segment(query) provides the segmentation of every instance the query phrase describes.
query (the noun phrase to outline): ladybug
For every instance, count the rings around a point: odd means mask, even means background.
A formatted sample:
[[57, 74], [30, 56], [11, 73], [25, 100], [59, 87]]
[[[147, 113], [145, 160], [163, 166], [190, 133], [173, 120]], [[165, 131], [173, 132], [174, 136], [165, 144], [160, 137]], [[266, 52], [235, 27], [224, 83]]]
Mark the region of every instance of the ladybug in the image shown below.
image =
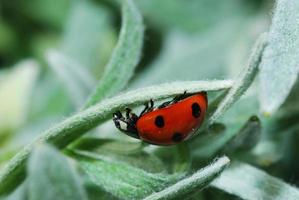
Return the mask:
[[145, 104], [145, 107], [139, 116], [133, 113], [130, 108], [126, 108], [125, 118], [120, 111], [113, 113], [113, 120], [116, 126], [119, 130], [132, 137], [143, 140], [148, 143], [159, 145], [170, 145], [178, 143], [187, 139], [194, 134], [194, 133], [201, 125], [204, 119], [208, 104], [206, 91], [194, 94], [189, 94], [185, 93], [175, 97], [173, 100], [165, 102], [156, 108], [154, 106], [154, 102], [151, 100]]

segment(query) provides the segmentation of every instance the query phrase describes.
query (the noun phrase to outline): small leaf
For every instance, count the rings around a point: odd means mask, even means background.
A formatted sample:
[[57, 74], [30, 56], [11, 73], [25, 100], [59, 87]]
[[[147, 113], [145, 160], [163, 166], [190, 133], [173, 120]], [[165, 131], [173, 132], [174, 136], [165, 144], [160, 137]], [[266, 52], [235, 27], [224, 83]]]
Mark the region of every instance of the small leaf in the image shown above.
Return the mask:
[[26, 119], [28, 110], [27, 109], [30, 103], [30, 99], [34, 86], [36, 80], [38, 75], [39, 67], [38, 63], [33, 60], [26, 60], [19, 63], [9, 72], [2, 73], [0, 79], [0, 99], [1, 103], [0, 110], [0, 144], [1, 142], [1, 134], [5, 131], [14, 131], [22, 125]]
[[185, 173], [190, 169], [192, 161], [189, 148], [186, 143], [182, 143], [175, 146], [176, 151], [174, 153], [175, 161], [173, 165], [173, 171], [176, 173]]
[[261, 123], [258, 117], [256, 116], [252, 116], [235, 136], [230, 140], [226, 146], [224, 151], [227, 153], [235, 151], [243, 151], [252, 149], [258, 142], [260, 138], [261, 134]]
[[45, 24], [45, 26], [50, 27], [58, 28], [62, 27], [67, 16], [71, 1], [67, 0], [33, 0], [31, 3], [27, 2], [20, 2], [20, 6], [22, 7], [22, 12], [26, 13], [28, 16], [28, 18], [33, 19], [37, 22], [35, 23]]
[[66, 21], [61, 48], [59, 48], [63, 53], [65, 55], [71, 59], [76, 63], [81, 66], [83, 66], [95, 73], [96, 73], [96, 78], [100, 77], [104, 65], [107, 61], [116, 42], [115, 34], [114, 30], [112, 26], [112, 16], [107, 8], [96, 2], [85, 0], [80, 0], [78, 1], [71, 1], [72, 3], [71, 10], [68, 18]]
[[159, 173], [150, 173], [143, 170], [122, 162], [112, 161], [109, 158], [105, 159], [101, 159], [97, 156], [94, 156], [95, 154], [79, 152], [81, 153], [79, 155], [78, 152], [74, 152], [73, 155], [78, 161], [80, 165], [83, 169], [89, 176], [92, 181], [106, 191], [121, 199], [139, 199], [172, 183], [180, 176], [176, 175], [170, 175]]
[[118, 153], [126, 155], [132, 154], [140, 151], [143, 147], [142, 143], [140, 142], [132, 142], [120, 140], [120, 141], [113, 139], [106, 139], [91, 137], [85, 137], [71, 145], [71, 149], [76, 149], [97, 152], [101, 153], [101, 152], [105, 151]]
[[[165, 34], [165, 39], [163, 42], [163, 47], [156, 59], [139, 74], [135, 77], [130, 86], [136, 88], [156, 84], [163, 83], [166, 81], [191, 80], [219, 79], [225, 77], [226, 72], [224, 67], [227, 62], [227, 54], [232, 53], [228, 50], [224, 52], [220, 50], [222, 49], [230, 47], [231, 43], [236, 40], [236, 30], [241, 28], [235, 24], [233, 27], [229, 26], [221, 26], [209, 31], [204, 34], [187, 34], [183, 32], [171, 31]], [[222, 32], [221, 36], [217, 33]], [[213, 40], [213, 43], [209, 42]], [[215, 57], [214, 55], [220, 55]]]
[[280, 200], [282, 199], [295, 200], [299, 199], [299, 190], [280, 180], [269, 175], [261, 170], [247, 164], [237, 162], [234, 163], [227, 169], [216, 179], [210, 185], [228, 193], [236, 196], [242, 199], [253, 200], [261, 199], [266, 200]]
[[0, 170], [2, 166], [1, 165], [2, 164], [10, 158], [17, 153], [18, 148], [14, 147], [13, 147], [7, 146], [9, 147], [1, 147], [0, 155]]
[[263, 56], [261, 64], [261, 73], [260, 78], [261, 82], [260, 87], [260, 99], [262, 110], [266, 114], [272, 114], [279, 108], [289, 94], [297, 78], [299, 71], [298, 57], [299, 51], [299, 2], [296, 0], [277, 0], [276, 6], [269, 35], [268, 43]]
[[48, 200], [58, 199], [65, 200], [87, 200], [87, 197], [83, 188], [83, 184], [81, 183], [79, 178], [74, 169], [68, 162], [58, 151], [53, 148], [49, 146], [42, 146], [40, 145], [35, 148], [29, 160], [28, 169], [28, 187], [29, 199], [34, 200], [41, 200], [39, 199]]
[[88, 138], [83, 138], [79, 140], [78, 144], [74, 145], [70, 148], [71, 147], [67, 147], [73, 151], [86, 152], [94, 154], [100, 158], [105, 158], [116, 161], [120, 162], [124, 162], [136, 167], [140, 168], [149, 172], [165, 172], [165, 167], [160, 159], [156, 156], [152, 154], [147, 153], [146, 151], [142, 150], [143, 146], [141, 142], [136, 142], [120, 141], [108, 139]]
[[[158, 26], [159, 30], [166, 31], [177, 29], [185, 32], [189, 32], [193, 33], [207, 30], [212, 26], [218, 26], [232, 19], [239, 19], [246, 16], [246, 14], [250, 9], [245, 2], [242, 2], [234, 0], [227, 0], [224, 2], [220, 2], [216, 0], [204, 0], [190, 1], [186, 5], [184, 1], [178, 0], [149, 0], [139, 0], [135, 3], [140, 6], [144, 14], [148, 20], [156, 26]], [[236, 12], [231, 12], [232, 9]]]
[[14, 29], [13, 28], [12, 24], [7, 23], [3, 18], [1, 19], [0, 20], [0, 52], [2, 52], [2, 56], [3, 55], [7, 56], [7, 53], [10, 54], [10, 52], [14, 51], [14, 49], [17, 45], [18, 41], [17, 39], [17, 35]]
[[[225, 148], [226, 145], [235, 137], [239, 134], [243, 134], [243, 131], [251, 131], [251, 128], [255, 131], [254, 129], [259, 127], [259, 124], [254, 122], [251, 127], [251, 123], [248, 128], [248, 122], [245, 121], [250, 121], [250, 116], [254, 115], [256, 111], [253, 109], [248, 110], [248, 108], [252, 108], [252, 107], [256, 108], [256, 104], [254, 100], [250, 96], [245, 98], [243, 98], [235, 104], [235, 106], [226, 113], [226, 117], [221, 120], [222, 124], [215, 123], [210, 126], [205, 130], [209, 133], [200, 135], [192, 140], [190, 140], [190, 144], [192, 148], [192, 154], [196, 157], [201, 159], [205, 159], [209, 158], [213, 156], [218, 152]], [[255, 137], [256, 132], [251, 136]]]
[[24, 172], [24, 165], [32, 149], [36, 143], [45, 142], [49, 142], [59, 148], [63, 148], [81, 136], [85, 133], [111, 117], [112, 113], [127, 106], [136, 106], [149, 101], [149, 99], [157, 100], [174, 96], [184, 93], [186, 91], [193, 93], [204, 91], [216, 91], [230, 88], [232, 85], [232, 81], [228, 80], [221, 81], [192, 81], [168, 83], [135, 90], [122, 94], [113, 98], [107, 99], [98, 104], [78, 113], [53, 127], [41, 134], [42, 135], [32, 143], [25, 147], [9, 161], [4, 169], [0, 171], [0, 194], [7, 192], [17, 186], [22, 180]]
[[145, 198], [147, 200], [171, 199], [178, 198], [184, 198], [188, 193], [193, 192], [203, 189], [205, 187], [224, 170], [227, 165], [229, 164], [230, 160], [226, 157], [222, 157], [216, 160], [208, 166], [200, 170], [189, 177], [183, 179], [173, 185], [170, 186], [166, 188], [159, 192], [153, 194]]
[[9, 195], [2, 198], [1, 196], [0, 199], [1, 200], [28, 200], [28, 195], [27, 186], [27, 182], [26, 181], [15, 190], [10, 194]]
[[229, 91], [225, 98], [224, 98], [218, 106], [216, 110], [210, 115], [209, 120], [210, 124], [213, 123], [228, 109], [245, 93], [250, 86], [254, 79], [258, 71], [258, 69], [261, 59], [263, 51], [266, 45], [266, 34], [263, 34], [257, 41], [253, 48], [252, 53], [249, 59], [248, 64], [238, 77], [233, 86]]
[[[41, 76], [38, 83], [35, 88], [30, 106], [30, 110], [28, 122], [46, 121], [48, 117], [51, 118], [53, 117], [58, 119], [59, 118], [61, 119], [62, 116], [68, 114], [72, 108], [72, 104], [67, 93], [63, 87], [60, 81], [53, 77], [53, 73], [49, 73], [49, 71], [43, 75], [45, 76]], [[54, 121], [47, 125], [49, 127]], [[45, 130], [46, 127], [42, 128]], [[34, 126], [36, 124], [31, 124]]]
[[119, 38], [118, 42], [107, 65], [103, 76], [95, 89], [94, 93], [90, 96], [86, 104], [86, 108], [87, 107], [91, 106], [98, 102], [104, 98], [112, 95], [124, 88], [132, 76], [136, 66], [139, 61], [143, 42], [143, 25], [142, 18], [138, 10], [134, 4], [132, 0], [119, 1], [122, 2], [122, 27]]
[[46, 59], [48, 64], [61, 80], [65, 84], [63, 84], [66, 88], [66, 90], [69, 94], [70, 98], [73, 102], [76, 107], [81, 106], [85, 100], [87, 95], [89, 94], [95, 82], [94, 78], [91, 75], [87, 70], [87, 69], [77, 63], [73, 60], [69, 58], [62, 53], [54, 50], [52, 50], [47, 52]]
[[149, 145], [145, 147], [145, 151], [148, 152], [148, 151], [154, 155], [156, 155], [160, 161], [162, 161], [163, 170], [173, 174], [173, 173], [178, 174], [186, 175], [190, 169], [192, 165], [191, 149], [189, 147], [186, 143], [179, 143], [181, 144], [164, 147], [155, 146]]
[[84, 185], [86, 190], [88, 194], [88, 200], [118, 200], [120, 199], [113, 196], [109, 193], [105, 191], [97, 185], [92, 182], [88, 177], [87, 178], [86, 176]]

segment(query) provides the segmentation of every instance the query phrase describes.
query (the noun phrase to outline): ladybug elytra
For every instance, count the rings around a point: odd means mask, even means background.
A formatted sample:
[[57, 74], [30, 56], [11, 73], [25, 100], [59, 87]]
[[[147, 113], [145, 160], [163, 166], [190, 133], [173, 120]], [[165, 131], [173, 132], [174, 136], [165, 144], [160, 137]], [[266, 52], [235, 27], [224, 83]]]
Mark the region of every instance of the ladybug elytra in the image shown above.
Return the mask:
[[175, 97], [173, 100], [165, 102], [156, 108], [155, 108], [152, 100], [146, 104], [144, 109], [139, 116], [135, 114], [128, 108], [126, 108], [126, 116], [124, 117], [119, 110], [113, 114], [113, 121], [118, 129], [130, 136], [152, 144], [161, 145], [170, 145], [178, 143], [187, 139], [200, 127], [204, 119], [208, 104], [206, 92], [202, 92], [190, 95], [185, 93]]

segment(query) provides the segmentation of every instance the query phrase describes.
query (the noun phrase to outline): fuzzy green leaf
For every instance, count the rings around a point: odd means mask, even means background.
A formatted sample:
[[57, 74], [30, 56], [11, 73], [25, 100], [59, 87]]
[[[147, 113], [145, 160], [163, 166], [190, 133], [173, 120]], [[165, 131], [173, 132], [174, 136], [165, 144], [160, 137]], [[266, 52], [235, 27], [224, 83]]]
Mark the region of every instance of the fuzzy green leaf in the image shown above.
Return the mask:
[[84, 102], [87, 96], [90, 92], [92, 88], [95, 83], [95, 81], [91, 75], [87, 70], [87, 69], [81, 66], [77, 63], [60, 52], [53, 50], [47, 52], [46, 59], [48, 64], [61, 80], [64, 84], [66, 90], [69, 94], [70, 98], [73, 102], [76, 107], [81, 106]]
[[277, 110], [289, 94], [297, 78], [299, 71], [298, 57], [299, 51], [299, 2], [296, 0], [279, 0], [277, 1], [271, 28], [269, 34], [268, 45], [266, 48], [261, 64], [261, 74], [260, 78], [261, 82], [260, 93], [260, 100], [263, 112], [267, 114], [271, 114]]
[[39, 199], [48, 200], [58, 199], [65, 200], [87, 200], [87, 197], [79, 178], [74, 169], [68, 162], [58, 151], [51, 147], [43, 145], [40, 145], [35, 148], [30, 157], [28, 164], [28, 193], [29, 199], [34, 200], [41, 200]]
[[192, 81], [168, 83], [135, 90], [122, 94], [113, 98], [107, 99], [98, 104], [76, 114], [46, 131], [31, 144], [27, 146], [11, 159], [0, 173], [0, 195], [16, 187], [21, 182], [24, 175], [24, 165], [35, 143], [44, 142], [49, 142], [59, 148], [63, 148], [67, 145], [72, 142], [85, 133], [106, 120], [112, 116], [112, 113], [127, 106], [139, 105], [145, 102], [149, 101], [149, 99], [157, 100], [174, 96], [184, 93], [185, 90], [190, 93], [194, 93], [202, 91], [214, 91], [228, 89], [232, 86], [232, 81], [226, 80], [221, 81]]
[[199, 190], [203, 189], [205, 187], [224, 170], [227, 165], [229, 164], [230, 160], [226, 157], [221, 157], [208, 166], [200, 170], [189, 177], [182, 180], [181, 180], [173, 185], [170, 186], [159, 192], [155, 193], [154, 193], [146, 198], [144, 199], [149, 200], [171, 199], [183, 197], [181, 198], [183, 198], [189, 193]]
[[240, 151], [238, 152], [249, 150], [253, 148], [259, 141], [261, 134], [261, 123], [258, 117], [256, 116], [252, 116], [241, 129], [226, 145], [224, 151], [227, 153], [235, 151]]
[[94, 93], [91, 95], [86, 103], [86, 107], [91, 106], [98, 102], [104, 98], [112, 95], [118, 92], [125, 87], [128, 82], [132, 76], [134, 72], [136, 66], [139, 61], [143, 42], [143, 23], [142, 18], [138, 10], [134, 4], [132, 0], [119, 1], [122, 2], [122, 27], [119, 38], [118, 42], [107, 65], [103, 76], [95, 89]]
[[210, 185], [228, 193], [236, 196], [243, 199], [252, 200], [262, 199], [265, 200], [280, 200], [282, 199], [295, 200], [299, 199], [299, 190], [280, 180], [269, 175], [261, 170], [244, 163], [233, 163], [230, 167], [223, 172], [220, 177], [214, 180]]
[[[148, 17], [155, 26], [158, 26], [161, 30], [176, 29], [182, 30], [186, 32], [198, 32], [219, 24], [223, 23], [224, 20], [230, 20], [231, 18], [235, 19], [244, 15], [244, 5], [241, 4], [244, 3], [237, 0], [227, 0], [224, 2], [220, 2], [216, 0], [198, 0], [189, 2], [185, 5], [185, 1], [179, 0], [149, 0], [139, 0], [135, 2], [141, 7], [141, 8], [145, 16]], [[231, 12], [232, 9], [236, 12]]]
[[185, 173], [189, 170], [191, 166], [192, 160], [190, 153], [190, 150], [187, 144], [186, 143], [183, 143], [176, 145], [175, 148], [176, 151], [172, 154], [174, 154], [175, 161], [173, 165], [173, 171], [176, 173]]
[[[148, 152], [142, 150], [144, 146], [141, 142], [130, 142], [121, 140], [121, 141], [114, 140], [110, 139], [86, 138], [81, 138], [76, 145], [72, 145], [71, 149], [78, 151], [91, 152], [101, 158], [104, 158], [121, 162], [129, 163], [132, 166], [140, 168], [149, 172], [165, 172], [165, 166], [160, 159], [156, 156], [152, 154], [146, 153]], [[175, 155], [175, 153], [172, 154]]]
[[[251, 104], [256, 105], [254, 101], [250, 98], [246, 97], [237, 102], [235, 106], [226, 113], [226, 117], [222, 120], [223, 124], [214, 123], [206, 130], [210, 134], [202, 134], [190, 141], [193, 150], [192, 151], [193, 156], [198, 157], [196, 158], [206, 159], [211, 157], [222, 150], [227, 146], [228, 150], [230, 146], [227, 144], [231, 141], [235, 139], [234, 138], [242, 140], [247, 137], [251, 139], [250, 144], [248, 142], [246, 145], [239, 143], [240, 144], [234, 142], [235, 146], [231, 148], [232, 152], [234, 148], [242, 149], [243, 147], [244, 149], [252, 147], [259, 138], [259, 129], [260, 125], [255, 119], [250, 117], [252, 115], [256, 112], [252, 108], [249, 112], [247, 107], [251, 108]], [[244, 108], [244, 103], [246, 105]]]
[[[43, 24], [44, 24], [48, 27], [51, 27], [58, 28], [62, 27], [67, 16], [71, 1], [67, 0], [33, 0], [32, 3], [24, 3], [20, 2], [19, 6], [21, 6], [23, 12], [27, 13], [28, 18], [33, 19], [37, 22]], [[17, 23], [15, 23], [19, 25], [21, 24]]]
[[92, 182], [86, 175], [85, 177], [85, 181], [84, 185], [86, 190], [88, 194], [88, 200], [118, 200], [120, 199], [113, 196], [109, 193], [105, 191], [97, 185]]
[[34, 60], [25, 60], [15, 65], [11, 71], [2, 71], [0, 75], [0, 105], [0, 144], [5, 140], [1, 137], [3, 136], [5, 137], [7, 133], [18, 129], [25, 121], [27, 116], [28, 108], [30, 104], [30, 98], [32, 94], [35, 82], [36, 82], [39, 70], [39, 64]]
[[254, 79], [258, 71], [258, 69], [264, 49], [266, 45], [266, 39], [267, 35], [263, 34], [257, 41], [254, 46], [248, 62], [248, 64], [245, 69], [241, 72], [234, 84], [232, 88], [230, 89], [228, 93], [218, 106], [216, 110], [209, 116], [209, 120], [210, 124], [213, 123], [228, 109], [245, 93], [250, 86]]
[[4, 198], [0, 197], [0, 200], [28, 200], [28, 192], [26, 186], [27, 186], [26, 184], [27, 182], [26, 181], [15, 190], [7, 196], [3, 197]]
[[[226, 77], [225, 64], [229, 62], [227, 59], [228, 55], [232, 53], [231, 50], [221, 51], [221, 49], [231, 47], [231, 44], [236, 41], [236, 35], [237, 29], [240, 29], [240, 24], [229, 25], [217, 27], [212, 30], [199, 34], [190, 34], [174, 31], [169, 32], [165, 34], [165, 39], [163, 42], [163, 47], [156, 59], [139, 74], [135, 77], [130, 86], [135, 88], [148, 85], [162, 83], [166, 81], [189, 80], [199, 80], [221, 78]], [[222, 32], [221, 36], [217, 33]]]
[[112, 27], [112, 17], [108, 9], [100, 4], [92, 1], [84, 0], [83, 1], [79, 0], [80, 1], [72, 1], [71, 11], [65, 25], [64, 29], [63, 39], [60, 50], [68, 57], [70, 58], [79, 65], [85, 67], [95, 73], [96, 78], [100, 77], [103, 70], [104, 65], [108, 60], [116, 41], [114, 29]]
[[102, 159], [95, 154], [90, 153], [86, 152], [79, 152], [77, 151], [72, 154], [78, 161], [80, 165], [83, 169], [89, 176], [92, 181], [106, 191], [121, 199], [139, 199], [172, 183], [180, 176], [178, 175], [170, 175], [159, 173], [150, 173], [138, 168], [132, 166], [123, 162], [112, 161], [108, 158]]

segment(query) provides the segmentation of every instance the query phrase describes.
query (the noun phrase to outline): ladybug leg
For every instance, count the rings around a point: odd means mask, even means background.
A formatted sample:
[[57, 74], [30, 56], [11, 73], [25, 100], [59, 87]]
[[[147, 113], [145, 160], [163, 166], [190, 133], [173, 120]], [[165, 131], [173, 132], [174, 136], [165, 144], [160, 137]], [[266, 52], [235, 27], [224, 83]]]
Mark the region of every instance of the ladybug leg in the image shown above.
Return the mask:
[[126, 112], [126, 118], [129, 119], [130, 117], [130, 113], [131, 115], [132, 111], [130, 108], [125, 108]]
[[175, 103], [176, 103], [181, 100], [189, 96], [189, 94], [187, 94], [187, 91], [184, 91], [184, 93], [180, 95], [175, 96], [172, 100], [162, 103], [158, 108], [163, 108]]
[[140, 117], [146, 113], [152, 111], [154, 108], [154, 103], [152, 99], [150, 99], [150, 101], [144, 104], [145, 106], [145, 107], [142, 111], [139, 116]]
[[126, 121], [131, 124], [135, 126], [136, 122], [137, 124], [138, 117], [135, 113], [134, 114], [130, 108], [126, 108]]
[[169, 105], [174, 101], [172, 100], [170, 101], [165, 102], [158, 106], [158, 108], [163, 108]]
[[186, 91], [184, 91], [184, 93], [175, 97], [174, 98], [172, 101], [174, 103], [178, 102], [179, 101], [184, 99], [190, 95], [186, 93], [188, 92]]
[[148, 111], [152, 111], [154, 108], [154, 103], [152, 99], [150, 99], [150, 106]]
[[140, 114], [139, 117], [140, 117], [147, 112], [148, 108], [149, 107], [148, 102], [144, 104], [145, 107], [144, 108]]

